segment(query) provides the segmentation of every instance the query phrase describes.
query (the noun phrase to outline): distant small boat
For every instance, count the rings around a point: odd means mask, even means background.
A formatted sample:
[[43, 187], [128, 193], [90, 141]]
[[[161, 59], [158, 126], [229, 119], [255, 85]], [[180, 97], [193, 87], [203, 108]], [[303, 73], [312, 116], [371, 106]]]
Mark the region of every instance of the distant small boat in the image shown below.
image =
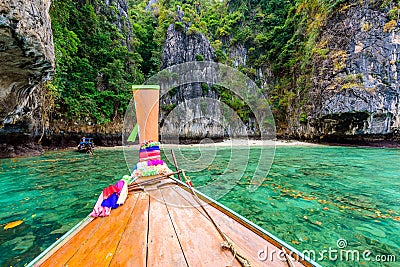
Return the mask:
[[77, 151], [80, 152], [84, 153], [88, 153], [92, 154], [94, 150], [94, 145], [93, 138], [91, 138], [83, 137], [77, 148]]

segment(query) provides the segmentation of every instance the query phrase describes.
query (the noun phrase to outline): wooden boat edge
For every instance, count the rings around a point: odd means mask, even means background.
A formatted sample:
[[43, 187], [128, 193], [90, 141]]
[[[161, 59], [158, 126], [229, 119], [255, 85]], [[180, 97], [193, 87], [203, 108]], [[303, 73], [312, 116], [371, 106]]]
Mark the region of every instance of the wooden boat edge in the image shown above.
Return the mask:
[[289, 251], [291, 251], [293, 256], [295, 256], [295, 259], [302, 263], [304, 266], [311, 267], [322, 267], [322, 266], [293, 247], [271, 233], [262, 228], [256, 224], [250, 221], [236, 212], [227, 207], [221, 203], [202, 193], [194, 188], [189, 188], [189, 186], [181, 181], [172, 177], [171, 179], [175, 180], [181, 188], [190, 193], [192, 189], [197, 195], [201, 200], [207, 203], [234, 220], [271, 243], [275, 246], [279, 248], [283, 247]]
[[25, 266], [29, 267], [34, 266], [38, 266], [52, 255], [51, 251], [56, 251], [60, 248], [78, 233], [92, 221], [96, 218], [91, 217], [89, 215], [83, 219], [74, 226], [67, 232], [63, 235], [56, 241], [53, 243], [41, 253], [37, 256], [30, 262]]

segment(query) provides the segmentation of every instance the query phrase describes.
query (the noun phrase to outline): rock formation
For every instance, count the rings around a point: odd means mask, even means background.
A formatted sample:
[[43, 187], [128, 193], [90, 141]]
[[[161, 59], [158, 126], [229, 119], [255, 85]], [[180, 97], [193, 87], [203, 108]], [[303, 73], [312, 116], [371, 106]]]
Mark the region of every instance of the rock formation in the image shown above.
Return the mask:
[[167, 28], [166, 38], [163, 49], [162, 58], [162, 64], [161, 69], [163, 69], [176, 64], [193, 61], [211, 61], [215, 58], [214, 53], [209, 41], [204, 35], [196, 32], [189, 34], [187, 33], [188, 28], [185, 24], [183, 29], [176, 25], [178, 24], [172, 24]]
[[393, 139], [400, 131], [400, 90], [399, 86], [400, 56], [400, 30], [398, 16], [390, 16], [392, 6], [384, 6], [382, 1], [350, 1], [348, 8], [334, 14], [326, 23], [326, 27], [322, 30], [320, 44], [325, 44], [322, 48], [328, 51], [327, 55], [316, 60], [315, 67], [316, 72], [313, 82], [313, 88], [310, 93], [311, 107], [308, 113], [307, 124], [294, 130], [293, 135], [308, 138], [319, 138], [336, 141], [347, 140], [352, 141]]
[[[203, 91], [200, 83], [193, 83], [180, 86], [174, 90], [175, 94], [170, 92], [161, 99], [161, 129], [160, 134], [169, 139], [178, 135], [182, 138], [187, 139], [194, 139], [208, 137], [207, 133], [211, 130], [206, 128], [213, 128], [213, 124], [209, 122], [204, 123], [200, 118], [204, 118], [204, 114], [198, 109], [197, 101], [189, 101], [192, 99], [198, 99], [203, 97]], [[178, 64], [199, 60], [204, 61], [212, 61], [214, 57], [213, 51], [209, 41], [203, 34], [195, 33], [187, 34], [188, 26], [181, 22], [182, 12], [178, 6], [177, 17], [178, 24], [172, 24], [168, 27], [162, 53], [162, 69]], [[179, 112], [174, 111], [175, 106], [179, 108]], [[188, 111], [191, 111], [189, 115]], [[209, 124], [209, 127], [205, 125]]]
[[[213, 69], [204, 68], [203, 73], [207, 72], [209, 75], [200, 82], [183, 84], [175, 88], [171, 88], [170, 92], [162, 97], [161, 102], [161, 129], [160, 133], [164, 143], [170, 141], [177, 142], [179, 136], [181, 142], [188, 142], [206, 138], [219, 139], [230, 136], [247, 136], [247, 127], [241, 122], [239, 117], [227, 106], [219, 101], [218, 93], [212, 89], [213, 81], [213, 76], [217, 73], [212, 73]], [[168, 28], [162, 54], [162, 69], [186, 62], [203, 61], [207, 62], [215, 59], [214, 53], [209, 41], [203, 34], [195, 32], [191, 32], [188, 25], [180, 22], [184, 14], [179, 8], [177, 18], [178, 23], [172, 24]], [[230, 122], [226, 124], [226, 118], [231, 118]]]
[[[400, 90], [399, 86], [400, 42], [399, 12], [394, 2], [381, 0], [361, 1], [350, 0], [348, 5], [344, 5], [329, 17], [320, 32], [317, 48], [327, 52], [313, 54], [314, 74], [311, 88], [304, 102], [289, 107], [287, 114], [287, 125], [280, 134], [295, 138], [318, 140], [359, 142], [365, 140], [400, 140]], [[45, 93], [44, 82], [51, 78], [54, 68], [54, 52], [50, 18], [48, 14], [51, 2], [46, 0], [42, 1], [3, 0], [0, 4], [0, 157], [24, 154], [42, 149], [36, 144], [44, 129], [42, 114], [44, 105], [43, 100]], [[256, 130], [249, 126], [253, 124], [251, 116], [248, 123], [240, 126], [230, 122], [231, 130], [221, 123], [225, 120], [218, 92], [212, 88], [213, 82], [186, 83], [173, 89], [161, 99], [161, 134], [176, 135], [186, 139], [221, 138], [230, 135], [256, 135]], [[168, 27], [162, 55], [162, 69], [181, 63], [195, 61], [212, 61], [216, 58], [210, 43], [204, 35], [196, 32], [183, 19], [183, 10], [178, 10], [175, 22]], [[130, 49], [132, 38], [132, 27], [128, 18], [128, 6], [126, 0], [104, 0], [95, 10], [100, 13], [105, 14], [117, 28], [129, 32], [121, 41]], [[59, 129], [59, 135], [54, 135], [49, 131], [48, 142], [54, 145], [73, 145], [83, 132], [60, 125], [50, 127]], [[247, 66], [249, 54], [245, 44], [238, 43], [226, 51], [234, 67]], [[97, 130], [99, 144], [114, 145], [119, 143], [119, 134], [109, 129]], [[253, 78], [263, 80], [271, 75], [266, 69], [255, 69]], [[158, 1], [150, 0], [147, 10]]]
[[35, 144], [35, 140], [42, 132], [41, 119], [43, 83], [52, 76], [54, 65], [54, 50], [52, 38], [51, 23], [48, 12], [51, 2], [50, 0], [39, 1], [5, 0], [0, 3], [0, 156], [10, 156], [27, 153], [38, 149]]

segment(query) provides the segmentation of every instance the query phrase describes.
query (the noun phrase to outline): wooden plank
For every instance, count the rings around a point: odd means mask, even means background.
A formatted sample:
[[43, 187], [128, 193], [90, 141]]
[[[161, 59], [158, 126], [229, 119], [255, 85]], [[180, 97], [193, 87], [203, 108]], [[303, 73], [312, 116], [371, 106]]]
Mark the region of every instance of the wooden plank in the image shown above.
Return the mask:
[[[173, 206], [183, 208], [193, 208], [193, 204], [188, 202], [189, 201], [182, 201], [182, 196], [181, 196], [176, 192], [171, 192], [171, 193], [173, 196], [172, 197], [164, 196], [167, 197], [166, 202], [167, 200], [166, 204], [169, 206]], [[159, 188], [165, 191], [166, 190], [179, 189], [185, 191], [176, 184], [167, 184]], [[160, 196], [162, 201], [164, 201], [163, 196]], [[170, 180], [168, 180], [172, 182], [174, 181]], [[155, 196], [156, 198], [159, 196]], [[151, 191], [150, 194], [152, 194]]]
[[[202, 216], [198, 210], [194, 207], [188, 208], [184, 208], [173, 205], [168, 205], [167, 207], [173, 224], [187, 261], [189, 266], [240, 266], [239, 262], [235, 259], [230, 251], [223, 250], [221, 247], [222, 238], [211, 222]], [[169, 188], [160, 189], [166, 203], [172, 203], [172, 200], [180, 199], [184, 201], [176, 192]]]
[[148, 223], [149, 195], [146, 193], [137, 193], [138, 197], [137, 203], [131, 215], [130, 220], [126, 226], [126, 229], [123, 235], [115, 252], [115, 254], [111, 262], [110, 266], [129, 266], [136, 267], [146, 266], [146, 255], [147, 245], [148, 227]]
[[160, 190], [155, 190], [150, 193], [150, 201], [149, 218], [151, 218], [149, 222], [148, 248], [147, 265], [152, 267], [161, 266], [159, 267], [170, 266], [188, 266], [187, 264], [177, 236], [174, 228], [169, 216], [167, 208], [164, 202], [162, 202], [162, 196]]
[[[281, 249], [272, 244], [243, 225], [212, 206], [201, 200], [200, 201], [203, 206], [221, 229], [240, 249], [245, 254], [249, 256], [253, 262], [258, 262], [258, 264], [272, 266], [288, 266], [288, 265], [283, 254], [279, 254]], [[173, 188], [175, 191], [191, 204], [197, 207], [203, 216], [207, 217], [198, 204], [191, 193], [177, 186]], [[268, 257], [265, 261], [261, 261], [258, 257], [258, 253], [261, 249], [268, 253]], [[297, 262], [292, 259], [294, 266], [305, 266], [299, 262]], [[265, 253], [260, 255], [265, 257]], [[290, 252], [286, 249], [288, 253]]]
[[137, 195], [130, 195], [127, 199], [124, 205], [112, 211], [110, 216], [102, 218], [97, 218], [100, 220], [104, 220], [104, 223], [94, 236], [87, 241], [75, 254], [67, 263], [70, 266], [108, 266], [114, 255], [115, 251], [127, 224], [130, 218], [138, 197]]
[[69, 240], [60, 246], [58, 246], [47, 254], [45, 259], [38, 262], [35, 266], [61, 266], [65, 264], [76, 252], [83, 244], [87, 242], [87, 240], [91, 238], [101, 226], [104, 221], [95, 219], [90, 222], [90, 223], [83, 225], [77, 231], [73, 236], [69, 238]]
[[[257, 250], [253, 251], [249, 249], [244, 249], [242, 244], [237, 244], [236, 241], [231, 238], [223, 229], [216, 219], [210, 214], [215, 222], [216, 222], [218, 226], [233, 245], [237, 252], [242, 256], [243, 256], [250, 262], [251, 266], [259, 266], [264, 264], [257, 259], [259, 258], [254, 258], [252, 254], [257, 255]], [[215, 228], [215, 227], [211, 222], [209, 218], [191, 193], [187, 192], [178, 186], [170, 188], [183, 199], [181, 201], [183, 206], [191, 205], [198, 210], [199, 214], [205, 218], [203, 219], [209, 220], [211, 225]], [[204, 207], [210, 205], [200, 200], [200, 202]], [[222, 215], [230, 220], [230, 218], [224, 214]], [[256, 236], [260, 238], [257, 234]]]

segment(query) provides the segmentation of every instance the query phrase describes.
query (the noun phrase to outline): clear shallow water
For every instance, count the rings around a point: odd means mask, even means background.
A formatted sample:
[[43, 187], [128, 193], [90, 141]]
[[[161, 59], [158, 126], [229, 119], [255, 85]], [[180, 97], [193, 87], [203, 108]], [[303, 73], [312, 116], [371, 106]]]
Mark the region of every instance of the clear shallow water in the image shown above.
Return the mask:
[[[245, 174], [236, 187], [219, 201], [262, 227], [301, 251], [310, 250], [315, 251], [318, 262], [324, 266], [400, 266], [400, 149], [390, 149], [336, 147], [277, 147], [274, 163], [268, 175], [261, 186], [254, 192], [249, 192], [248, 187], [250, 180]], [[370, 262], [362, 260], [357, 262], [343, 256], [344, 261], [330, 261], [326, 252], [323, 258], [317, 254], [329, 249], [341, 251], [358, 251], [361, 259], [365, 250], [371, 250]], [[396, 255], [397, 263], [381, 263], [373, 262], [375, 255]], [[347, 247], [340, 249], [337, 244], [339, 239], [347, 240]], [[210, 182], [210, 176], [201, 177], [205, 183]], [[249, 164], [247, 171], [251, 173], [253, 165]], [[216, 162], [215, 169], [218, 173], [219, 166]], [[331, 259], [336, 258], [333, 252]], [[252, 154], [258, 154], [256, 149]]]
[[[92, 209], [102, 188], [114, 182], [127, 173], [126, 164], [121, 150], [101, 150], [97, 149], [94, 156], [69, 151], [47, 153], [43, 156], [23, 158], [0, 159], [0, 225], [0, 266], [23, 266], [39, 254], [86, 216]], [[4, 230], [4, 224], [17, 220], [24, 220], [22, 224], [12, 229]]]
[[[337, 239], [347, 240], [347, 250], [356, 250], [362, 252], [367, 249], [374, 255], [396, 255], [398, 263], [356, 262], [330, 261], [327, 256], [320, 263], [324, 266], [399, 266], [400, 258], [400, 149], [388, 149], [335, 147], [277, 147], [275, 159], [270, 172], [260, 187], [252, 193], [248, 188], [255, 167], [259, 148], [252, 148], [246, 171], [235, 187], [222, 197], [219, 201], [300, 250], [313, 250], [317, 253], [330, 248], [337, 249]], [[23, 266], [76, 224], [90, 212], [102, 188], [117, 181], [123, 175], [128, 173], [122, 150], [98, 149], [93, 157], [68, 151], [47, 153], [38, 157], [7, 159], [0, 160], [0, 254], [0, 266]], [[212, 196], [225, 189], [226, 183], [217, 181], [225, 179], [222, 175], [227, 167], [231, 151], [227, 148], [218, 148], [215, 160], [202, 171], [187, 173], [193, 180], [196, 187], [213, 183], [214, 187], [201, 187], [202, 191]], [[181, 153], [188, 159], [196, 159], [199, 155], [198, 149], [181, 149]], [[5, 223], [23, 219], [23, 224], [11, 229], [2, 230]], [[239, 153], [235, 152], [235, 157], [243, 157], [243, 162], [246, 162], [247, 153]], [[182, 161], [181, 166], [190, 169]]]

